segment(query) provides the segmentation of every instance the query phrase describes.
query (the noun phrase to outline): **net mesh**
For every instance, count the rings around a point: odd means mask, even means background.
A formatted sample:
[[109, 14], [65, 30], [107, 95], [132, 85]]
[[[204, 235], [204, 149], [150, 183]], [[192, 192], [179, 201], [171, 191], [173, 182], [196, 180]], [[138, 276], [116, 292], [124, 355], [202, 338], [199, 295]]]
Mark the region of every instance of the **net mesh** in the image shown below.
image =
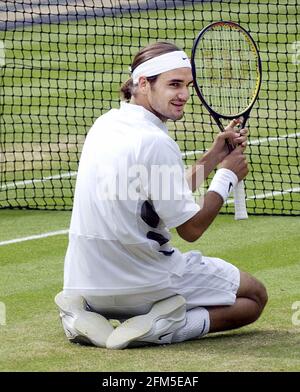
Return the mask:
[[[248, 213], [265, 214], [299, 215], [300, 206], [299, 155], [299, 121], [300, 97], [299, 88], [300, 42], [299, 6], [297, 0], [181, 1], [71, 0], [67, 2], [59, 0], [5, 0], [0, 3], [0, 163], [1, 170], [0, 208], [71, 209], [78, 163], [85, 136], [95, 119], [110, 108], [119, 107], [119, 85], [128, 78], [128, 67], [139, 48], [157, 40], [169, 40], [190, 53], [194, 39], [202, 28], [214, 21], [231, 20], [240, 24], [249, 31], [258, 45], [262, 58], [263, 78], [259, 99], [252, 110], [249, 126], [251, 136], [248, 149], [250, 172], [246, 181]], [[210, 145], [218, 129], [193, 92], [182, 121], [169, 123], [170, 134], [175, 138], [180, 147], [187, 164], [192, 163]], [[222, 211], [233, 212], [233, 204], [230, 199]]]

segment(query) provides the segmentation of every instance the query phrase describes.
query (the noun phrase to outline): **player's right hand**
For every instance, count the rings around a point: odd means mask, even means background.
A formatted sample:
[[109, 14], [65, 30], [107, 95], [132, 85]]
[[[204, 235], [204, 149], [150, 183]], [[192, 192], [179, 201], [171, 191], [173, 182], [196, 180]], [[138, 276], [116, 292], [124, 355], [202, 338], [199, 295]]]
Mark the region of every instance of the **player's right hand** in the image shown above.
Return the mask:
[[240, 181], [244, 178], [245, 178], [249, 171], [248, 168], [248, 164], [247, 159], [244, 153], [246, 146], [240, 145], [235, 148], [231, 153], [226, 156], [220, 164], [219, 167], [228, 169], [234, 172], [237, 176], [239, 181]]

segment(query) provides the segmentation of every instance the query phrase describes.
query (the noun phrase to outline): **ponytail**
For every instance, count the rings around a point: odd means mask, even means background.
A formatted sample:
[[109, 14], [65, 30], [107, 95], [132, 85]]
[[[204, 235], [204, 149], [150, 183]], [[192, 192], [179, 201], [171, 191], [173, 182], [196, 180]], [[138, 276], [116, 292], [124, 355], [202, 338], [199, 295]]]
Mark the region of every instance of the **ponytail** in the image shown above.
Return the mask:
[[120, 91], [122, 96], [125, 101], [129, 102], [132, 96], [133, 85], [133, 81], [132, 78], [130, 78], [122, 85]]

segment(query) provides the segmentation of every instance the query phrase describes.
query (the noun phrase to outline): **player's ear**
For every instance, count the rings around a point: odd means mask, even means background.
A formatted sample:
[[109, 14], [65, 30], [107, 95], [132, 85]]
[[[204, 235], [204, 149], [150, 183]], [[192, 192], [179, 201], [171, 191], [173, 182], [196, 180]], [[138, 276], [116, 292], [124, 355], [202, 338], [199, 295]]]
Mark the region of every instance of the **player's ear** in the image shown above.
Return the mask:
[[142, 76], [139, 79], [138, 86], [139, 84], [139, 89], [141, 93], [146, 95], [148, 93], [149, 83], [146, 77]]

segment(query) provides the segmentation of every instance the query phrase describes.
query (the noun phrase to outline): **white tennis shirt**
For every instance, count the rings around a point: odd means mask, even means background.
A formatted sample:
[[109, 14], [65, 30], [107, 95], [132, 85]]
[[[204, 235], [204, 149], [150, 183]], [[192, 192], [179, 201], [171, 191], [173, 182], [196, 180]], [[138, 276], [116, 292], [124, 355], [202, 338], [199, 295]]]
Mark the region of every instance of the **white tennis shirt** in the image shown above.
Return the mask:
[[181, 155], [178, 145], [168, 134], [167, 127], [159, 118], [141, 106], [121, 102], [121, 109], [113, 109], [98, 118], [88, 133], [83, 149], [79, 165], [69, 236], [69, 243], [65, 259], [64, 290], [76, 290], [94, 295], [107, 295], [130, 294], [157, 290], [168, 287], [171, 274], [181, 275], [186, 262], [179, 250], [172, 248], [170, 242], [171, 236], [168, 229], [176, 227], [185, 222], [197, 213], [200, 208], [196, 203], [185, 179]]

